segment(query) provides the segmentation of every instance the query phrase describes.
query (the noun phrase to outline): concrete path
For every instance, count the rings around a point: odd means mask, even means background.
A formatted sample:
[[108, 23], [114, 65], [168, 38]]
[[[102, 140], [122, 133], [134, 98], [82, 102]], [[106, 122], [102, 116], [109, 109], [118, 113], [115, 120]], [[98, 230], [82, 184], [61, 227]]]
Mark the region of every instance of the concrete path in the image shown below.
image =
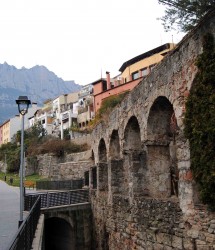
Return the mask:
[[[20, 191], [19, 187], [14, 187], [10, 186], [6, 183], [5, 182], [0, 180], [0, 250], [5, 250], [10, 244], [12, 240], [18, 229], [18, 224], [20, 217]], [[36, 189], [26, 189], [26, 193], [33, 193], [37, 192]], [[23, 219], [26, 219], [25, 218], [28, 213], [24, 211], [23, 215]]]
[[12, 187], [8, 185], [4, 182], [0, 180], [0, 250], [4, 250], [10, 243], [15, 233], [17, 232], [18, 228], [18, 223], [20, 215], [19, 198], [19, 188], [17, 187]]

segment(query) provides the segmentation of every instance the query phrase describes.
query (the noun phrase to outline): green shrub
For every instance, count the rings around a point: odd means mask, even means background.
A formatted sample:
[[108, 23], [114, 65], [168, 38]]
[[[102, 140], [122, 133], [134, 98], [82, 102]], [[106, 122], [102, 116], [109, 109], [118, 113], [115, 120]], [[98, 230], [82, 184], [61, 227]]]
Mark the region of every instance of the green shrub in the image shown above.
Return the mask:
[[88, 129], [91, 130], [100, 122], [102, 121], [106, 121], [110, 113], [114, 108], [115, 107], [120, 103], [129, 92], [129, 90], [118, 95], [114, 95], [109, 97], [104, 100], [103, 101], [100, 108], [97, 113], [94, 119], [91, 121], [90, 122], [88, 126]]
[[128, 93], [128, 91], [125, 92], [118, 95], [114, 95], [107, 98], [103, 101], [100, 108], [98, 112], [100, 117], [107, 112], [108, 112], [112, 111], [114, 107], [120, 103]]
[[62, 140], [57, 138], [54, 138], [47, 140], [42, 143], [35, 145], [31, 145], [28, 149], [28, 156], [35, 156], [41, 154], [51, 153], [59, 157], [63, 156], [66, 153], [71, 153], [84, 151], [88, 149], [88, 148], [87, 144], [79, 145], [75, 144], [70, 141], [66, 140]]
[[198, 70], [191, 89], [190, 94], [186, 103], [186, 112], [184, 121], [185, 127], [185, 135], [189, 140], [190, 144], [191, 162], [191, 168], [194, 177], [199, 187], [201, 199], [203, 203], [208, 204], [210, 209], [215, 210], [215, 54], [213, 37], [210, 33], [204, 36], [203, 49], [203, 53], [198, 58], [196, 63]]
[[6, 144], [2, 144], [0, 148], [0, 160], [4, 162], [6, 156], [7, 170], [9, 172], [17, 172], [20, 166], [20, 146], [16, 146], [18, 145], [15, 143], [10, 143], [10, 142]]

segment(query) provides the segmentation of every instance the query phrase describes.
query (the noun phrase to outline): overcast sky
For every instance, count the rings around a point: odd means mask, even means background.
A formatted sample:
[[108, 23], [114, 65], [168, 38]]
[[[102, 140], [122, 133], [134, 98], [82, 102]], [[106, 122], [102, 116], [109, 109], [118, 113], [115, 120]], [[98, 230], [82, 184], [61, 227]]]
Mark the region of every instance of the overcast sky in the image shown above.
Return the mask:
[[105, 77], [105, 72], [109, 71], [112, 78], [119, 73], [119, 69], [124, 62], [136, 56], [167, 42], [173, 42], [178, 43], [184, 35], [176, 32], [165, 33], [161, 22], [158, 18], [163, 16], [164, 10], [164, 6], [158, 4], [157, 0], [2, 0], [0, 4], [0, 64], [5, 62], [18, 68], [24, 67], [30, 68], [36, 65], [44, 65], [58, 76], [65, 80], [75, 80], [76, 83], [83, 85], [90, 83], [98, 79], [102, 76]]

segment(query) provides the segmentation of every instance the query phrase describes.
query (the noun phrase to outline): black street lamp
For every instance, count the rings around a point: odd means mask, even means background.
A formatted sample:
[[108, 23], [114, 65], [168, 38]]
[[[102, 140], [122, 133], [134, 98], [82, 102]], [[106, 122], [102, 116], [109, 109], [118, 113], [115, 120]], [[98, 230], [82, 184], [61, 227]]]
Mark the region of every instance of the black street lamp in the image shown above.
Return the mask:
[[24, 203], [23, 180], [23, 174], [24, 156], [24, 117], [27, 112], [28, 112], [28, 108], [31, 103], [27, 96], [19, 96], [19, 97], [16, 101], [16, 102], [18, 106], [19, 113], [20, 113], [22, 118], [21, 127], [21, 145], [20, 164], [20, 215], [19, 226], [22, 224], [23, 220]]

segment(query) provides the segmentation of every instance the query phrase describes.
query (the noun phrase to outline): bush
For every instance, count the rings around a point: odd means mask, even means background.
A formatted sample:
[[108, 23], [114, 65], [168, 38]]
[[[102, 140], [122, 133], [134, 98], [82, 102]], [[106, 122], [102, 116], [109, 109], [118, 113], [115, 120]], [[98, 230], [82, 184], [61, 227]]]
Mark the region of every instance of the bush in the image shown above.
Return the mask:
[[94, 119], [89, 123], [88, 128], [92, 130], [98, 123], [102, 121], [106, 121], [109, 115], [114, 108], [115, 107], [120, 103], [129, 92], [130, 91], [127, 91], [118, 95], [114, 95], [107, 98], [102, 102], [101, 106], [96, 115]]
[[113, 108], [121, 102], [128, 93], [128, 91], [125, 92], [118, 95], [114, 95], [107, 98], [103, 101], [101, 106], [98, 112], [100, 117], [103, 117], [101, 116], [108, 112], [109, 114], [113, 109]]
[[20, 164], [20, 146], [17, 146], [16, 143], [10, 143], [10, 142], [6, 144], [2, 144], [0, 148], [0, 160], [4, 162], [5, 161], [5, 157], [6, 155], [7, 171], [10, 172], [15, 172], [19, 170]]
[[31, 145], [28, 150], [28, 155], [31, 156], [41, 154], [51, 153], [59, 157], [63, 156], [65, 154], [63, 153], [68, 153], [79, 152], [84, 151], [88, 149], [88, 147], [86, 144], [82, 145], [78, 145], [73, 143], [70, 142], [72, 141], [56, 139], [53, 138], [36, 145]]
[[186, 112], [184, 121], [185, 127], [185, 135], [189, 140], [190, 144], [191, 162], [191, 168], [194, 177], [199, 187], [201, 199], [203, 203], [208, 204], [211, 209], [215, 211], [215, 54], [213, 37], [211, 34], [207, 34], [204, 38], [203, 48], [203, 52], [199, 57], [196, 64], [198, 67], [198, 71], [194, 80], [186, 105]]

